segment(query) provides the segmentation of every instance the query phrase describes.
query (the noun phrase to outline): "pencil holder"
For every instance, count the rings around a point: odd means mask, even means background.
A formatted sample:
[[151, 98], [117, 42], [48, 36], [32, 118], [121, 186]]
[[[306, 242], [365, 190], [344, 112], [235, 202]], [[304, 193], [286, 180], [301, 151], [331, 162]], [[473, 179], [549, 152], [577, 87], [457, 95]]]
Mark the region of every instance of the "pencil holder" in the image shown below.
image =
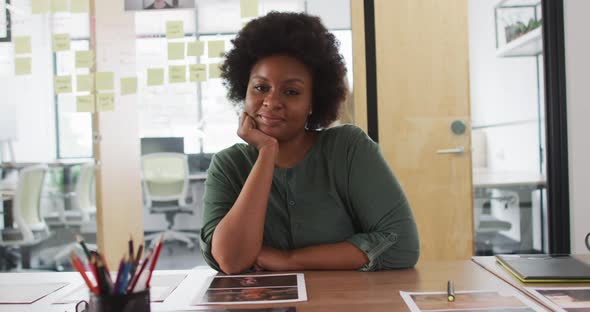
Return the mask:
[[150, 293], [148, 289], [134, 293], [123, 295], [97, 295], [93, 293], [90, 294], [90, 298], [88, 304], [84, 301], [79, 302], [76, 306], [76, 311], [81, 312], [150, 312]]

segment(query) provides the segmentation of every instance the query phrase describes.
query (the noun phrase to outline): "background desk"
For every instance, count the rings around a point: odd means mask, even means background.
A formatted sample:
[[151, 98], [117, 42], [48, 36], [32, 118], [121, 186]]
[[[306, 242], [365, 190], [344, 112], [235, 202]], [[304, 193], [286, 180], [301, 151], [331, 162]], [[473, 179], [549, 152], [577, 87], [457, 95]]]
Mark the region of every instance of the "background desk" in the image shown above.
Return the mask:
[[[446, 291], [446, 282], [450, 279], [454, 280], [456, 290], [498, 290], [515, 291], [517, 290], [472, 261], [452, 262], [422, 262], [414, 269], [362, 273], [351, 271], [315, 271], [305, 272], [308, 301], [294, 304], [282, 304], [272, 305], [277, 307], [296, 306], [298, 312], [317, 311], [409, 311], [398, 291]], [[0, 311], [61, 311], [73, 311], [73, 305], [56, 305], [50, 304], [82, 283], [78, 273], [0, 273], [0, 283], [33, 282], [49, 281], [54, 282], [67, 281], [73, 283], [31, 305], [0, 305]], [[206, 306], [189, 306], [192, 301], [206, 278], [216, 273], [207, 267], [189, 271], [189, 275], [164, 303], [152, 303], [152, 311], [204, 310]], [[268, 308], [270, 305], [232, 305], [231, 308]], [[176, 271], [157, 271], [157, 274], [169, 274]], [[216, 306], [208, 306], [208, 308], [229, 308], [230, 306]]]
[[[546, 188], [546, 177], [538, 172], [500, 171], [492, 171], [485, 169], [474, 169], [473, 176], [474, 195], [476, 199], [486, 199], [491, 201], [489, 194], [489, 190], [511, 191], [517, 194], [519, 203], [518, 212], [519, 221], [518, 223], [520, 231], [515, 232], [520, 234], [519, 250], [500, 251], [505, 253], [507, 252], [530, 253], [543, 251], [544, 241], [544, 231], [543, 224], [544, 220], [543, 207], [537, 212], [533, 212], [533, 191], [540, 190]], [[514, 224], [511, 219], [502, 221], [508, 221]], [[538, 238], [535, 244], [535, 237]], [[534, 227], [538, 227], [537, 231]]]

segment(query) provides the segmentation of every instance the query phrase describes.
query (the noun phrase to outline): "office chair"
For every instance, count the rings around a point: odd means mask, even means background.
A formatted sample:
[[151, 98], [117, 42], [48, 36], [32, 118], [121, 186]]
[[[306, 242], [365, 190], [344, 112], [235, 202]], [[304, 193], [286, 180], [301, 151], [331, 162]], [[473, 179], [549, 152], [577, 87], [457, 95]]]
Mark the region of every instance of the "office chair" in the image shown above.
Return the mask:
[[[49, 229], [43, 218], [41, 217], [40, 206], [41, 197], [45, 176], [48, 169], [47, 165], [37, 165], [24, 168], [20, 171], [15, 194], [11, 211], [14, 223], [4, 225], [11, 230], [5, 229], [0, 242], [0, 246], [11, 247], [20, 247], [23, 254], [27, 252], [27, 256], [23, 256], [23, 267], [26, 268], [30, 267], [28, 256], [28, 248], [34, 245], [36, 245], [50, 237]], [[17, 228], [10, 229], [15, 223]]]
[[[195, 199], [192, 200], [192, 206], [186, 205], [186, 200], [189, 184], [189, 175], [187, 155], [178, 153], [154, 153], [142, 156], [141, 162], [142, 170], [142, 180], [146, 206], [151, 213], [163, 213], [168, 223], [167, 229], [163, 232], [153, 234], [145, 236], [146, 241], [153, 241], [158, 238], [164, 233], [164, 241], [177, 240], [186, 243], [187, 247], [192, 248], [200, 235], [173, 230], [174, 220], [177, 214], [193, 214]], [[157, 203], [163, 203], [159, 206]]]
[[[66, 211], [61, 205], [58, 211], [58, 215], [53, 214], [47, 218], [60, 220], [56, 224], [60, 223], [67, 227], [72, 226], [79, 229], [79, 234], [96, 234], [96, 207], [93, 195], [93, 190], [95, 171], [95, 164], [91, 162], [81, 165], [75, 188], [75, 192], [71, 192], [63, 195], [64, 200], [72, 200], [72, 204], [73, 209]], [[81, 250], [80, 244], [76, 242], [71, 242], [59, 250], [56, 254], [51, 257], [56, 269], [59, 271], [63, 270], [62, 263], [69, 263], [69, 256], [73, 250]], [[95, 244], [87, 244], [88, 248], [92, 249], [96, 249]], [[41, 259], [47, 259], [48, 257], [42, 255]]]

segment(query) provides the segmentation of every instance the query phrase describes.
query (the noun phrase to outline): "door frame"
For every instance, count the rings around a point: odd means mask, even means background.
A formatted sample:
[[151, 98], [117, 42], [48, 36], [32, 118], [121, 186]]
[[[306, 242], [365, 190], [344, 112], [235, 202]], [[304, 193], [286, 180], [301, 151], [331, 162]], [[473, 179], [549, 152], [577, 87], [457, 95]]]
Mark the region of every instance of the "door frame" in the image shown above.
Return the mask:
[[547, 167], [547, 183], [548, 213], [547, 217], [549, 253], [570, 253], [570, 218], [567, 124], [565, 54], [564, 5], [563, 0], [542, 0], [543, 37], [544, 64], [546, 125]]

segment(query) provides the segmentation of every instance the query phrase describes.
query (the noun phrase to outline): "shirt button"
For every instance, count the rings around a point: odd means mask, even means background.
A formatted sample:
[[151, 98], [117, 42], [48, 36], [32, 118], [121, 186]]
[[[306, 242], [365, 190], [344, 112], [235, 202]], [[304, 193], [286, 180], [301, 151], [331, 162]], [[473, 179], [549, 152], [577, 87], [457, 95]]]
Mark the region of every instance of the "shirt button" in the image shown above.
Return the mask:
[[293, 206], [294, 204], [295, 206], [295, 202], [293, 201], [289, 201], [289, 205]]

